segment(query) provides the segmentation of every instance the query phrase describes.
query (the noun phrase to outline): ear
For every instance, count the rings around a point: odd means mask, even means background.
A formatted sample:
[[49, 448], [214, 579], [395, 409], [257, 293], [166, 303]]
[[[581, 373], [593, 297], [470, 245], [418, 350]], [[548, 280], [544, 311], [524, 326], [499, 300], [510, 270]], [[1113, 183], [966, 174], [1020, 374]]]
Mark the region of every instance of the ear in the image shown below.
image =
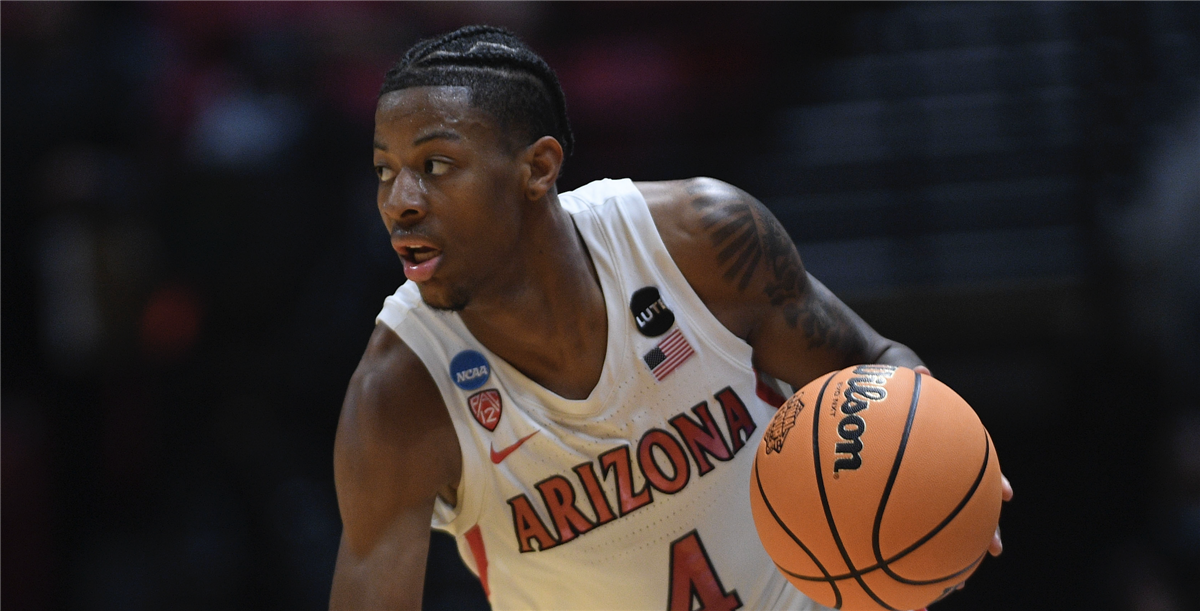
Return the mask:
[[523, 159], [528, 169], [528, 174], [525, 187], [527, 198], [532, 201], [539, 200], [554, 188], [563, 160], [564, 154], [560, 143], [554, 138], [550, 136], [543, 136], [525, 149], [523, 153]]

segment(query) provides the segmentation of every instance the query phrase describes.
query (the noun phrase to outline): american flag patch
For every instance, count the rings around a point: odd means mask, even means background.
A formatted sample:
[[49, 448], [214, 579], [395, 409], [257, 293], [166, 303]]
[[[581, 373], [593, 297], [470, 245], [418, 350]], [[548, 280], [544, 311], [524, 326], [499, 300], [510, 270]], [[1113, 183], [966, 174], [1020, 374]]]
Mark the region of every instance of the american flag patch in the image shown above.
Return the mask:
[[643, 360], [657, 380], [661, 381], [693, 355], [694, 350], [677, 327], [652, 349], [643, 356]]

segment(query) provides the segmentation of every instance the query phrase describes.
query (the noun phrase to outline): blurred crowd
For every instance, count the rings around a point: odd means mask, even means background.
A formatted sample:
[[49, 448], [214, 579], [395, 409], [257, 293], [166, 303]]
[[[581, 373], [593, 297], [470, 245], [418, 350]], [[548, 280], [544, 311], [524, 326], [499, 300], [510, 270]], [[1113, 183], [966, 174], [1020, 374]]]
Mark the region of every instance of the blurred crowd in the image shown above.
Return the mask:
[[[325, 607], [341, 527], [332, 483], [332, 444], [341, 398], [383, 299], [404, 280], [374, 207], [370, 144], [376, 95], [384, 72], [413, 42], [472, 22], [506, 26], [524, 37], [559, 72], [579, 145], [559, 185], [563, 191], [600, 177], [654, 179], [710, 174], [763, 198], [796, 239], [809, 268], [883, 332], [918, 349], [937, 374], [971, 400], [991, 430], [1018, 498], [1005, 511], [1006, 555], [987, 562], [968, 588], [937, 608], [1184, 610], [1200, 605], [1200, 401], [1193, 389], [1200, 363], [1200, 4], [372, 3], [71, 3], [0, 3], [2, 327], [0, 601], [6, 609], [316, 609]], [[482, 608], [487, 603], [445, 538], [434, 539], [426, 608]]]

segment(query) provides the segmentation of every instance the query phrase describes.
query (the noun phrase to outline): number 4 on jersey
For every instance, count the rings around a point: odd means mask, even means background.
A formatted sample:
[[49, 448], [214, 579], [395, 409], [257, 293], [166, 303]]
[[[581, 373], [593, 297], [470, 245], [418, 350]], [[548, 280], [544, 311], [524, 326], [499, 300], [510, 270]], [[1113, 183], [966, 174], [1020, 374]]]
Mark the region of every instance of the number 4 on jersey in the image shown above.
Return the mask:
[[[741, 607], [743, 603], [735, 590], [726, 592], [695, 529], [672, 543], [670, 555], [670, 581], [667, 607], [668, 611], [732, 611]], [[693, 600], [698, 602], [699, 606], [693, 607]]]

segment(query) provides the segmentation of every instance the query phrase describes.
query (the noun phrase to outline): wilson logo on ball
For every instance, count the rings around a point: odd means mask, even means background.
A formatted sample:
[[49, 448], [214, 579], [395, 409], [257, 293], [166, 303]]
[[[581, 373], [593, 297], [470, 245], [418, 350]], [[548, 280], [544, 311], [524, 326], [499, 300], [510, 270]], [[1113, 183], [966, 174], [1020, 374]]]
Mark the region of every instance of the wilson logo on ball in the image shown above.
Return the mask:
[[883, 365], [862, 365], [854, 369], [855, 376], [847, 380], [841, 411], [844, 415], [837, 427], [838, 434], [843, 441], [835, 444], [835, 453], [848, 455], [834, 461], [833, 472], [858, 469], [862, 463], [860, 454], [864, 446], [861, 437], [865, 430], [865, 420], [857, 413], [868, 408], [870, 403], [884, 400], [888, 396], [884, 386], [896, 371], [895, 367]]

